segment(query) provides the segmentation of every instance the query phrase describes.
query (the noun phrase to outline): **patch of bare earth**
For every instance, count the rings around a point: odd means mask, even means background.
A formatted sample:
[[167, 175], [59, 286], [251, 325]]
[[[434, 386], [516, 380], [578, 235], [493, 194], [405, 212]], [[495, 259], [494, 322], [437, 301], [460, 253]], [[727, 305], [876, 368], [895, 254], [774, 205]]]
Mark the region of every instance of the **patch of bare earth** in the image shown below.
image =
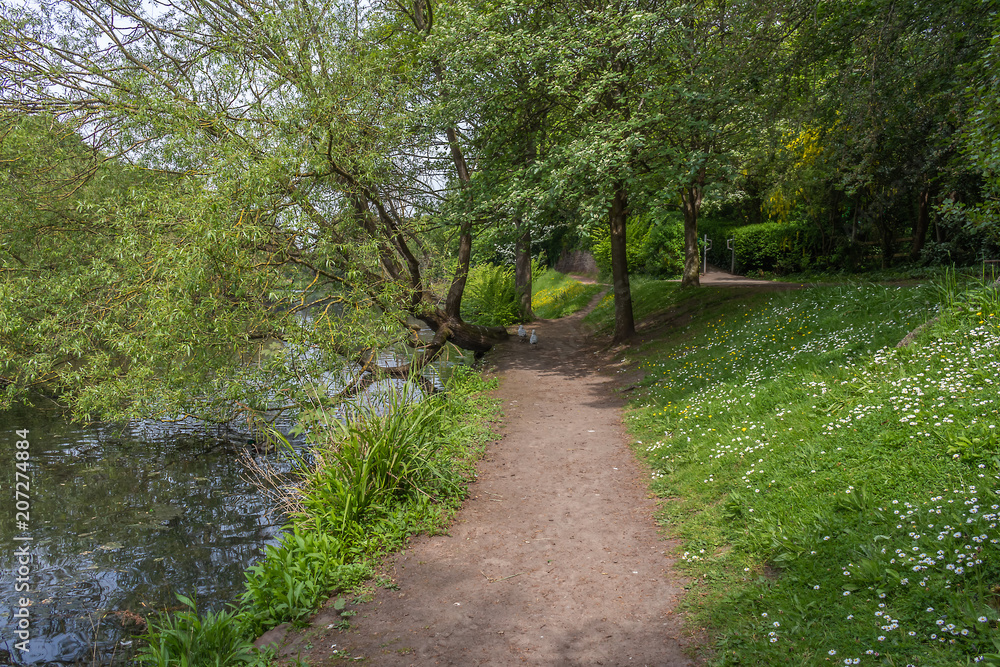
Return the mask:
[[621, 421], [620, 401], [611, 393], [611, 379], [579, 329], [579, 315], [560, 320], [535, 322], [539, 344], [521, 343], [516, 336], [490, 354], [498, 370], [506, 420], [501, 440], [489, 446], [467, 500], [446, 535], [418, 537], [388, 563], [386, 570], [399, 590], [378, 590], [371, 602], [358, 605], [348, 631], [325, 627], [341, 620], [333, 610], [317, 615], [312, 628], [294, 637], [283, 653], [314, 665], [334, 663], [333, 650], [373, 665], [690, 665], [675, 607], [683, 586], [671, 572], [671, 545], [659, 537], [653, 517], [656, 503], [647, 496], [646, 472], [630, 451]]

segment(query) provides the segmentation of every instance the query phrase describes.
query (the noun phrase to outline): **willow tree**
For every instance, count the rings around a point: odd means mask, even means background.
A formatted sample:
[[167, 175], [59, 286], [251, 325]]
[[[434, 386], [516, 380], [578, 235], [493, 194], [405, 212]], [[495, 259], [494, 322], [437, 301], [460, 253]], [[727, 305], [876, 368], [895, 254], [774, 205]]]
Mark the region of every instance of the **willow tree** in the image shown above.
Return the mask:
[[[187, 0], [153, 4], [95, 0], [62, 0], [3, 9], [0, 43], [0, 110], [6, 115], [8, 155], [17, 155], [31, 138], [17, 124], [28, 114], [84, 138], [72, 156], [41, 153], [34, 165], [14, 159], [3, 162], [10, 183], [19, 182], [28, 208], [57, 212], [6, 220], [0, 262], [0, 311], [10, 315], [0, 330], [0, 343], [9, 354], [0, 370], [9, 400], [33, 386], [85, 414], [124, 417], [152, 414], [231, 419], [235, 410], [295, 407], [353, 394], [376, 378], [416, 376], [449, 342], [480, 353], [507, 335], [504, 330], [480, 328], [461, 321], [460, 309], [471, 252], [471, 220], [454, 222], [458, 262], [439, 299], [425, 274], [428, 247], [423, 240], [443, 201], [466, 196], [470, 175], [456, 128], [429, 125], [422, 108], [440, 94], [443, 72], [425, 43], [434, 30], [434, 8], [424, 0], [386, 10], [327, 0], [282, 4], [242, 0]], [[73, 165], [85, 166], [81, 183], [101, 181], [102, 187], [34, 188], [49, 173], [74, 171]], [[402, 363], [385, 362], [384, 350], [398, 344], [416, 348]], [[435, 332], [429, 343], [417, 339], [413, 317]], [[87, 252], [64, 252], [89, 239]], [[41, 240], [55, 231], [60, 242]]]

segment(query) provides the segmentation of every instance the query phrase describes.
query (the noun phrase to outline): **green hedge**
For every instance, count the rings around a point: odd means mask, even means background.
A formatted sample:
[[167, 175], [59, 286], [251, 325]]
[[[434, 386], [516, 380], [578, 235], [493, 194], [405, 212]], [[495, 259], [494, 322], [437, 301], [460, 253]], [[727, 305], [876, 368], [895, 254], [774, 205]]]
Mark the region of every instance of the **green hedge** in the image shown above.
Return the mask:
[[813, 227], [804, 222], [769, 222], [750, 225], [738, 225], [731, 221], [707, 219], [699, 223], [699, 236], [703, 238], [706, 233], [713, 243], [709, 253], [709, 262], [726, 270], [730, 270], [732, 258], [731, 252], [727, 247], [727, 239], [732, 239], [736, 252], [736, 273], [746, 273], [760, 271], [779, 273], [790, 273], [803, 270], [813, 263], [819, 246]]

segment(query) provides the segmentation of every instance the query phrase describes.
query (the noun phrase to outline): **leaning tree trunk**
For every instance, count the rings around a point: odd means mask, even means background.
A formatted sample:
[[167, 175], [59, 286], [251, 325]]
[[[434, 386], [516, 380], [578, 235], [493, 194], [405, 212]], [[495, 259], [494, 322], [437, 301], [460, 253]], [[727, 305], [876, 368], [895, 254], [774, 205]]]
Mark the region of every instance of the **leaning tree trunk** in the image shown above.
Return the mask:
[[[468, 217], [460, 224], [456, 268], [445, 300], [444, 309], [425, 304], [415, 306], [414, 316], [424, 321], [435, 333], [435, 339], [448, 340], [461, 348], [471, 350], [479, 354], [486, 352], [495, 344], [504, 341], [509, 335], [504, 327], [484, 327], [464, 322], [461, 317], [461, 306], [467, 281], [472, 251], [472, 220]], [[467, 189], [471, 182], [469, 168], [459, 141], [456, 126], [447, 126], [445, 132], [457, 177], [462, 188]], [[433, 24], [433, 6], [429, 0], [413, 0], [411, 13], [407, 13], [415, 28], [426, 36], [430, 35]], [[444, 81], [444, 69], [440, 62], [435, 61], [431, 67], [438, 82]], [[447, 94], [442, 91], [440, 95], [444, 100]]]
[[472, 324], [464, 321], [458, 317], [451, 316], [443, 309], [427, 304], [423, 310], [413, 314], [416, 318], [426, 323], [431, 330], [435, 332], [435, 337], [453, 344], [463, 349], [472, 351], [478, 354], [485, 353], [494, 345], [508, 339], [509, 334], [504, 327], [490, 327]]
[[703, 194], [701, 183], [704, 179], [704, 170], [699, 175], [696, 183], [682, 188], [681, 197], [684, 219], [685, 258], [684, 263], [684, 271], [680, 287], [695, 287], [700, 286], [699, 268], [701, 261], [698, 244], [698, 232], [697, 223]]
[[518, 218], [515, 222], [518, 233], [515, 243], [515, 289], [519, 299], [521, 321], [530, 321], [534, 319], [532, 308], [532, 294], [531, 245], [531, 234], [529, 225]]
[[633, 336], [635, 331], [627, 261], [627, 195], [624, 182], [618, 182], [610, 210], [610, 232], [611, 262], [615, 311], [615, 327], [613, 342], [621, 342]]

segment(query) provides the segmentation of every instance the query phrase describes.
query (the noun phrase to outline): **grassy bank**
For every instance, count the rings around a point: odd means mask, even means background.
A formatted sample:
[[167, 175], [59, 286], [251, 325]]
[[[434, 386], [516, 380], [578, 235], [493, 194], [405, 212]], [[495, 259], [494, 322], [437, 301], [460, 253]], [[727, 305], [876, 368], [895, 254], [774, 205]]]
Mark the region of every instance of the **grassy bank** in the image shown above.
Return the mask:
[[393, 398], [387, 412], [362, 415], [348, 424], [334, 423], [325, 439], [313, 447], [314, 462], [302, 467], [300, 484], [289, 495], [293, 513], [278, 547], [267, 547], [264, 559], [247, 572], [246, 591], [239, 605], [229, 612], [199, 616], [195, 610], [152, 621], [145, 662], [156, 665], [215, 665], [266, 664], [268, 658], [253, 651], [251, 641], [263, 632], [284, 622], [304, 627], [316, 609], [334, 593], [351, 593], [372, 576], [374, 565], [386, 554], [399, 549], [408, 537], [422, 531], [435, 531], [445, 526], [465, 496], [475, 461], [492, 438], [499, 415], [499, 403], [486, 393], [496, 385], [470, 369], [458, 368], [446, 393], [415, 403]]
[[[660, 517], [670, 534], [681, 538], [680, 566], [691, 578], [687, 605], [694, 624], [711, 629], [708, 659], [714, 664], [820, 664], [925, 665], [1000, 664], [998, 519], [1000, 320], [996, 290], [980, 289], [960, 295], [931, 288], [866, 285], [815, 288], [775, 295], [748, 295], [727, 299], [717, 291], [678, 292], [672, 284], [649, 283], [636, 291], [652, 312], [668, 304], [696, 315], [682, 326], [666, 330], [663, 338], [626, 352], [631, 366], [645, 375], [634, 391], [627, 418], [638, 452], [651, 464], [651, 487], [664, 501]], [[933, 316], [943, 299], [943, 315], [907, 348], [894, 347], [906, 333]], [[607, 324], [608, 315], [596, 312], [596, 325]]]
[[536, 316], [543, 319], [554, 319], [572, 314], [586, 307], [592, 298], [603, 290], [605, 286], [598, 284], [584, 284], [566, 274], [549, 269], [537, 276], [532, 285], [532, 307]]

